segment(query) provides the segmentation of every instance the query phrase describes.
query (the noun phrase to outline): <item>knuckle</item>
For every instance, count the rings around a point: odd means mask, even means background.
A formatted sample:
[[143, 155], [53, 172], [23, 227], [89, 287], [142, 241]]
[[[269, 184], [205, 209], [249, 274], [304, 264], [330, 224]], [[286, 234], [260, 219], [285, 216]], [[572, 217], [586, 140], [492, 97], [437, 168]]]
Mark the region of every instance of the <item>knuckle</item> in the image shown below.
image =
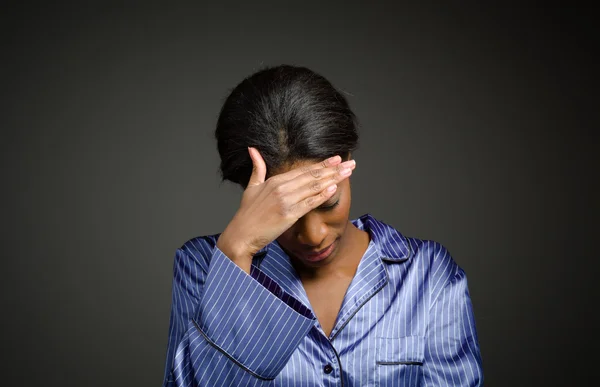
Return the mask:
[[271, 185], [276, 186], [276, 185], [280, 185], [282, 181], [280, 176], [275, 175], [277, 176], [272, 176], [267, 180], [269, 180]]
[[273, 177], [266, 179], [264, 183], [263, 184], [267, 187], [271, 189], [275, 187], [276, 186], [276, 182]]
[[315, 197], [312, 196], [307, 198], [304, 201], [305, 206], [308, 207], [312, 207], [315, 201]]
[[341, 181], [342, 180], [348, 177], [349, 176], [346, 176], [342, 175], [341, 171], [342, 170], [338, 171], [335, 175], [337, 179]]
[[274, 185], [272, 189], [272, 192], [275, 197], [282, 199], [284, 195], [285, 191], [282, 185]]
[[284, 215], [288, 215], [293, 214], [293, 213], [295, 209], [295, 203], [291, 203], [287, 201], [284, 201], [282, 205], [282, 211]]
[[277, 207], [277, 213], [284, 218], [285, 218], [289, 215], [290, 209], [290, 207], [285, 205], [281, 205]]
[[296, 206], [295, 204], [291, 204], [287, 203], [289, 204], [284, 205], [279, 208], [278, 215], [280, 215], [283, 220], [291, 220], [294, 216], [294, 214], [296, 210]]
[[310, 187], [311, 191], [316, 192], [320, 192], [321, 190], [321, 184], [317, 181], [316, 181], [312, 183]]
[[322, 174], [321, 169], [311, 169], [310, 172], [311, 176], [315, 178], [320, 178]]

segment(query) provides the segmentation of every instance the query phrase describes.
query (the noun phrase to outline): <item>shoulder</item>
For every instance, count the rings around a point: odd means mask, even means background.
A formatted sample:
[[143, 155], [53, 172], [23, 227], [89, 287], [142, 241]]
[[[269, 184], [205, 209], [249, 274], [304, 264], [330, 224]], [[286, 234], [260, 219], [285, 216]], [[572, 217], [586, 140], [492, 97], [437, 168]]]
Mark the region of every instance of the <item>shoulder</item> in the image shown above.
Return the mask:
[[354, 222], [360, 228], [365, 228], [369, 230], [385, 261], [399, 263], [405, 262], [411, 270], [416, 271], [422, 280], [442, 284], [448, 283], [460, 270], [449, 251], [443, 244], [433, 240], [428, 240], [405, 236], [395, 227], [369, 214], [365, 214]]
[[391, 262], [402, 262], [407, 261], [413, 264], [418, 263], [423, 269], [435, 271], [437, 275], [449, 274], [454, 275], [458, 267], [447, 248], [439, 242], [432, 240], [428, 240], [405, 236], [394, 226], [374, 217], [368, 213], [353, 221], [357, 227], [364, 229], [368, 229], [372, 239], [379, 249], [384, 259]]
[[412, 252], [411, 259], [416, 266], [423, 269], [424, 280], [428, 282], [432, 295], [438, 294], [448, 285], [456, 280], [463, 272], [459, 265], [457, 264], [449, 250], [442, 243], [432, 240], [427, 240], [410, 237], [408, 239]]
[[457, 274], [459, 267], [453, 258], [450, 252], [442, 243], [432, 240], [425, 240], [412, 237], [408, 237], [409, 244], [411, 248], [411, 258], [427, 265], [434, 273], [430, 273], [439, 276], [453, 276]]

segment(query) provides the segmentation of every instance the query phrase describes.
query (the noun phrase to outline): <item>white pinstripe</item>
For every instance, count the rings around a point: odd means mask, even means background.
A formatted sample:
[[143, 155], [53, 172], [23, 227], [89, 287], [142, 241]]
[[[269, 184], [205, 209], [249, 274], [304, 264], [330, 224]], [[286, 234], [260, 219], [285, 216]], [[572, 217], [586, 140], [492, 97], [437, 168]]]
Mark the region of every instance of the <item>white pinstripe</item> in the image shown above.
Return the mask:
[[[175, 259], [172, 306], [164, 386], [339, 386], [342, 378], [345, 386], [480, 386], [483, 382], [481, 359], [465, 274], [442, 245], [436, 242], [404, 237], [395, 229], [367, 214], [353, 221], [357, 227], [370, 232], [371, 242], [346, 293], [328, 343], [312, 314], [304, 315], [297, 309], [237, 267], [215, 245], [218, 235], [194, 238], [178, 249]], [[307, 295], [287, 256], [276, 241], [261, 251], [264, 255], [253, 263], [257, 272], [274, 282], [286, 294], [310, 309]], [[335, 370], [330, 374], [323, 373], [323, 367], [329, 363]], [[342, 364], [338, 364], [330, 345], [335, 347]], [[202, 333], [190, 322], [195, 318]], [[407, 361], [423, 364], [401, 364]]]

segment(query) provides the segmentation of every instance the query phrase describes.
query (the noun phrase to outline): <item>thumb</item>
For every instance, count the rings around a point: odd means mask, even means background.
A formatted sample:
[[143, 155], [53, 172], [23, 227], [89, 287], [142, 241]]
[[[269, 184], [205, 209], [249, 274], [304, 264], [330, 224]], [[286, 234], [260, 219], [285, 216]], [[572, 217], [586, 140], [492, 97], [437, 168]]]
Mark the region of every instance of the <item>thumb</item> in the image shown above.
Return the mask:
[[253, 164], [252, 174], [251, 175], [247, 186], [252, 186], [264, 183], [266, 174], [266, 165], [262, 157], [259, 152], [256, 148], [248, 147], [248, 151]]

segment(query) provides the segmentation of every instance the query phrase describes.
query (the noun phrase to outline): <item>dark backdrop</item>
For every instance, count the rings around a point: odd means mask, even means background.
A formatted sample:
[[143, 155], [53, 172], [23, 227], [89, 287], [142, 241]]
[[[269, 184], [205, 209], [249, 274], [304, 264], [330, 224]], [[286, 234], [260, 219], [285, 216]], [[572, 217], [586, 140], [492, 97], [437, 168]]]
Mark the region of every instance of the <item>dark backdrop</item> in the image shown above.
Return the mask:
[[221, 232], [239, 205], [239, 188], [218, 182], [218, 157], [212, 135], [221, 102], [233, 85], [262, 66], [284, 63], [305, 65], [323, 74], [344, 91], [361, 122], [362, 140], [353, 181], [353, 219], [367, 212], [398, 228], [404, 234], [442, 242], [468, 274], [488, 386], [577, 385], [585, 380], [596, 322], [588, 312], [597, 306], [592, 266], [598, 254], [592, 243], [597, 227], [598, 196], [592, 191], [598, 172], [592, 163], [598, 144], [593, 129], [599, 106], [592, 55], [598, 49], [596, 21], [590, 9], [567, 7], [482, 6], [478, 2], [410, 7], [397, 5], [306, 2], [272, 2], [200, 2], [190, 6], [128, 6], [106, 3], [52, 6], [5, 6], [2, 12], [2, 176], [3, 180], [2, 321], [3, 380], [9, 385], [148, 386], [161, 384], [168, 329], [174, 249], [193, 236]]

